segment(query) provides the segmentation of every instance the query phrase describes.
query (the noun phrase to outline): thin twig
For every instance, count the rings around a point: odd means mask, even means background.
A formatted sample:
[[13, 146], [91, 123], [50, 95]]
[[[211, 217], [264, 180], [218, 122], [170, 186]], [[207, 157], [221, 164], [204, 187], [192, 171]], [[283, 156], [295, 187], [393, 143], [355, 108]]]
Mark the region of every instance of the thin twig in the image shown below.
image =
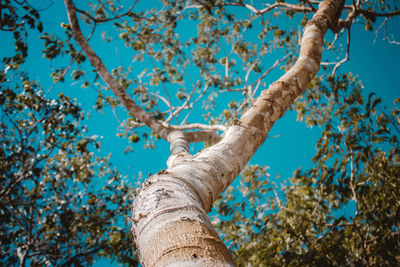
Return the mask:
[[102, 23], [118, 19], [125, 16], [129, 15], [131, 11], [138, 2], [140, 0], [136, 0], [131, 6], [128, 10], [128, 11], [120, 15], [115, 16], [115, 17], [104, 19], [98, 19], [89, 14], [89, 13], [79, 9], [75, 7], [75, 10], [80, 13], [86, 16], [90, 19], [96, 23]]
[[332, 72], [331, 76], [334, 77], [337, 69], [339, 67], [344, 63], [349, 60], [350, 46], [350, 36], [351, 36], [350, 32], [350, 28], [348, 28], [347, 31], [347, 45], [346, 56], [341, 61], [337, 62]]

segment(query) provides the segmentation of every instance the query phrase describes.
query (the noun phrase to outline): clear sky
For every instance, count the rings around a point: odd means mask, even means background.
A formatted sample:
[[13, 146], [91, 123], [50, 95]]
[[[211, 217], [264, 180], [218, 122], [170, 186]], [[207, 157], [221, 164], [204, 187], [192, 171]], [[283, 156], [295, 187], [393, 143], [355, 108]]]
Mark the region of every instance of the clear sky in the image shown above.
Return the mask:
[[[382, 97], [385, 105], [391, 105], [394, 99], [400, 97], [400, 45], [390, 44], [382, 39], [382, 34], [376, 37], [375, 32], [365, 32], [363, 24], [353, 25], [350, 55], [350, 61], [346, 63], [339, 69], [339, 73], [348, 72], [358, 75], [365, 86], [364, 96], [374, 91], [378, 97]], [[250, 162], [270, 166], [271, 177], [280, 177], [284, 179], [290, 176], [296, 168], [310, 166], [310, 160], [314, 155], [314, 146], [320, 132], [319, 128], [307, 128], [304, 123], [296, 121], [296, 114], [290, 111], [276, 123], [270, 134], [277, 137], [267, 139], [263, 146], [256, 153]], [[155, 150], [142, 149], [143, 142], [133, 145], [134, 153], [124, 154], [123, 151], [128, 144], [127, 140], [116, 136], [118, 123], [110, 109], [106, 109], [101, 114], [91, 110], [92, 117], [88, 121], [89, 135], [95, 134], [102, 137], [101, 155], [107, 155], [112, 152], [111, 162], [123, 174], [128, 176], [132, 183], [136, 183], [140, 173], [145, 177], [150, 173], [154, 173], [166, 168], [166, 161], [169, 155], [169, 145], [164, 141], [158, 142]], [[42, 58], [42, 42], [37, 40], [38, 35], [34, 34], [29, 37], [29, 56], [24, 69], [31, 74], [31, 79], [38, 79], [46, 92], [51, 85], [53, 80], [48, 76], [52, 66], [46, 59]], [[53, 96], [61, 92], [77, 99], [87, 111], [94, 103], [97, 94], [92, 88], [82, 89], [79, 84], [75, 84], [70, 80], [63, 84], [59, 84], [48, 94]], [[61, 22], [67, 22], [65, 10], [61, 1], [57, 1], [51, 8], [43, 12], [42, 17], [44, 21], [45, 31], [59, 31]], [[117, 56], [113, 44], [100, 45], [93, 44], [96, 51], [103, 55], [105, 63], [117, 64], [114, 57], [119, 56], [123, 57], [120, 51]], [[12, 37], [6, 33], [0, 33], [1, 40], [0, 47], [0, 56], [10, 55], [13, 51]], [[390, 26], [390, 33], [400, 42], [400, 19]], [[93, 266], [109, 266], [108, 262], [100, 261]], [[153, 1], [142, 1], [148, 7], [153, 7]], [[81, 9], [85, 7], [82, 1], [75, 1]], [[272, 79], [276, 78], [282, 73], [276, 73]], [[96, 33], [101, 34], [101, 27]], [[107, 65], [110, 69], [116, 66]], [[118, 48], [121, 52], [126, 48]]]

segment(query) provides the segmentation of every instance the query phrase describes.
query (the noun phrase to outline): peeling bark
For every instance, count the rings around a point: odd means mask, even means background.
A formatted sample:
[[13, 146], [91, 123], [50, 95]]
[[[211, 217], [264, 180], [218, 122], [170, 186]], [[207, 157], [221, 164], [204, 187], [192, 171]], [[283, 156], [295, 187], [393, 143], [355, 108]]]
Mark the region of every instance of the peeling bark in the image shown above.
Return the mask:
[[146, 266], [235, 266], [234, 261], [213, 227], [207, 215], [215, 199], [230, 185], [265, 139], [273, 125], [286, 111], [296, 98], [302, 94], [319, 69], [323, 44], [323, 37], [329, 26], [334, 26], [343, 6], [343, 0], [324, 0], [312, 20], [307, 23], [301, 42], [301, 48], [299, 57], [295, 65], [277, 81], [271, 84], [268, 90], [263, 91], [247, 112], [227, 129], [219, 142], [193, 156], [188, 155], [184, 150], [184, 142], [180, 143], [169, 162], [169, 169], [151, 177], [143, 184], [135, 200], [133, 208], [133, 230], [141, 262]]

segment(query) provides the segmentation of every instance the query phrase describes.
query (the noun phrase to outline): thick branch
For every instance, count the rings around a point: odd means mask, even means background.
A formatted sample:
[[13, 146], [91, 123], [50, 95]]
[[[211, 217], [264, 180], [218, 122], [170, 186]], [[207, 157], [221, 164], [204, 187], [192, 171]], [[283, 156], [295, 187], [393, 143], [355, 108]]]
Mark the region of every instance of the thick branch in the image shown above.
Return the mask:
[[[296, 98], [304, 92], [308, 84], [319, 70], [323, 44], [323, 37], [329, 26], [334, 24], [337, 17], [337, 10], [342, 8], [342, 1], [325, 1], [320, 4], [318, 11], [314, 16], [312, 20], [307, 23], [301, 42], [301, 48], [299, 58], [293, 67], [283, 76], [276, 82], [272, 84], [268, 90], [263, 91], [251, 109], [245, 114], [241, 120], [242, 123], [249, 127], [257, 127], [261, 132], [269, 131], [275, 121], [281, 117]], [[265, 136], [263, 135], [260, 141], [263, 142]], [[333, 5], [336, 9], [331, 9]]]
[[319, 69], [323, 44], [323, 37], [329, 26], [334, 24], [343, 5], [344, 0], [324, 0], [312, 20], [307, 23], [301, 44], [300, 55], [295, 65], [284, 75], [270, 86], [268, 90], [263, 91], [260, 96], [240, 120], [235, 120], [231, 126], [226, 130], [222, 138], [218, 143], [207, 148], [193, 156], [174, 161], [170, 168], [151, 177], [142, 185], [135, 200], [133, 208], [133, 229], [141, 261], [147, 266], [233, 266], [234, 262], [219, 237], [206, 214], [210, 210], [213, 202], [233, 181], [266, 138], [269, 131], [277, 119], [281, 117], [298, 96], [302, 94]]
[[[79, 44], [93, 66], [108, 86], [132, 115], [158, 134], [162, 138], [170, 142], [172, 155], [178, 153], [177, 151], [183, 151], [188, 152], [187, 148], [183, 149], [180, 145], [178, 150], [174, 144], [181, 144], [179, 140], [188, 139], [183, 142], [199, 142], [203, 141], [214, 142], [219, 139], [219, 138], [216, 132], [210, 132], [210, 130], [218, 130], [222, 131], [226, 129], [221, 126], [198, 125], [182, 126], [171, 126], [167, 123], [161, 123], [148, 114], [133, 101], [118, 82], [110, 73], [106, 68], [102, 61], [93, 50], [88, 41], [83, 35], [78, 22], [76, 14], [77, 9], [76, 8], [71, 0], [64, 0], [74, 39]], [[178, 139], [172, 138], [178, 136], [175, 132], [184, 130], [186, 129], [206, 129], [206, 132], [192, 132], [180, 134]], [[136, 0], [126, 14], [120, 15], [123, 16], [130, 12], [137, 2]], [[100, 21], [94, 18], [90, 18], [97, 22], [103, 22], [109, 20], [102, 20]], [[80, 12], [90, 17], [91, 16], [81, 11]], [[179, 107], [177, 113], [179, 113], [180, 109]]]
[[136, 104], [129, 96], [118, 82], [117, 80], [113, 78], [109, 71], [106, 68], [102, 61], [93, 50], [89, 44], [87, 40], [82, 33], [77, 18], [76, 13], [76, 9], [72, 1], [73, 0], [64, 0], [65, 5], [67, 10], [69, 22], [70, 22], [73, 36], [76, 41], [81, 47], [85, 53], [89, 60], [100, 76], [121, 102], [133, 116], [137, 118], [158, 134], [163, 139], [167, 140], [170, 130], [165, 127]]

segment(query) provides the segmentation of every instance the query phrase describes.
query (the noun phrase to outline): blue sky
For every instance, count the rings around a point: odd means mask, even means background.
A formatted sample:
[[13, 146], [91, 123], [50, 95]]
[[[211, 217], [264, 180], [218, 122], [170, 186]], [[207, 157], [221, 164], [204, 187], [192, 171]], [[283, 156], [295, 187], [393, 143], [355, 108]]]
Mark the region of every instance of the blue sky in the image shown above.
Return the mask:
[[[378, 97], [382, 97], [385, 105], [391, 105], [394, 99], [400, 97], [400, 45], [394, 45], [382, 40], [382, 34], [377, 37], [374, 32], [365, 32], [363, 24], [355, 24], [352, 29], [350, 60], [340, 67], [338, 73], [349, 72], [359, 76], [365, 87], [364, 96], [374, 91]], [[301, 166], [306, 167], [311, 166], [310, 160], [314, 155], [314, 145], [319, 136], [320, 130], [316, 128], [307, 128], [304, 123], [296, 121], [296, 114], [291, 111], [278, 121], [270, 133], [271, 136], [279, 136], [274, 138], [268, 138], [252, 159], [251, 163], [270, 166], [271, 177], [281, 177], [280, 179], [290, 177], [294, 170]], [[146, 177], [149, 173], [154, 173], [166, 168], [166, 161], [169, 155], [169, 145], [164, 141], [157, 142], [156, 150], [142, 149], [143, 143], [139, 143], [133, 147], [134, 153], [124, 154], [123, 151], [128, 144], [127, 140], [116, 136], [118, 123], [110, 109], [105, 109], [104, 112], [98, 113], [91, 111], [92, 116], [88, 121], [89, 135], [95, 134], [102, 137], [101, 155], [112, 153], [111, 159], [114, 166], [123, 174], [128, 175], [129, 179], [136, 185], [138, 176]], [[42, 43], [37, 40], [38, 34], [34, 34], [29, 37], [29, 57], [24, 69], [30, 73], [32, 79], [38, 79], [46, 92], [51, 85], [53, 80], [49, 76], [51, 65], [41, 56]], [[70, 80], [63, 84], [59, 84], [48, 94], [53, 96], [61, 92], [77, 99], [85, 109], [90, 109], [96, 97], [96, 92], [90, 88], [84, 89]], [[57, 1], [54, 5], [42, 15], [44, 21], [45, 31], [59, 31], [61, 22], [67, 22], [65, 10], [61, 1]], [[94, 49], [104, 56], [106, 66], [110, 69], [119, 64], [115, 60], [115, 47], [111, 44], [94, 44]], [[13, 48], [12, 37], [6, 33], [0, 33], [2, 41], [0, 45], [0, 56], [12, 54]], [[390, 28], [390, 33], [400, 42], [400, 19], [395, 19]], [[108, 266], [108, 261], [100, 261], [93, 266]], [[152, 7], [155, 1], [141, 1], [148, 7]], [[269, 78], [273, 81], [283, 72], [278, 72]], [[122, 111], [118, 111], [121, 117], [125, 116]], [[74, 1], [84, 8], [82, 2]], [[119, 54], [126, 48], [120, 47]], [[101, 27], [96, 33], [100, 35]]]

